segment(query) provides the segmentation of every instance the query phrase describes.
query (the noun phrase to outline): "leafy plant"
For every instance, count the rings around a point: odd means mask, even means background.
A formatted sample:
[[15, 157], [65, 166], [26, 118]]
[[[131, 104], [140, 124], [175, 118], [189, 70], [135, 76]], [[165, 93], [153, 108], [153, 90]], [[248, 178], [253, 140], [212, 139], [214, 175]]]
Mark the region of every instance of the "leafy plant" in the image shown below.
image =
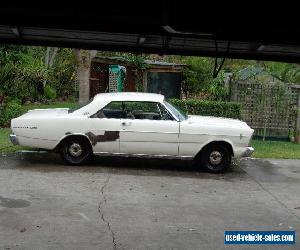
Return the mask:
[[183, 74], [184, 78], [184, 84], [188, 91], [193, 92], [199, 92], [205, 90], [212, 80], [212, 66], [213, 66], [210, 62], [208, 58], [194, 57], [185, 57], [187, 58], [183, 58], [183, 63], [187, 65], [187, 66], [184, 70]]
[[46, 85], [44, 88], [44, 94], [45, 98], [49, 100], [53, 100], [56, 99], [57, 93], [56, 95], [56, 90], [49, 85]]
[[210, 84], [205, 88], [206, 92], [210, 94], [210, 100], [227, 100], [229, 96], [229, 88], [225, 86], [224, 81], [224, 72], [220, 72], [217, 78], [213, 79]]
[[299, 83], [300, 81], [300, 66], [296, 64], [283, 63], [275, 62], [265, 62], [264, 65], [267, 72], [268, 72], [275, 77], [283, 82], [288, 83]]
[[22, 61], [22, 58], [24, 54], [29, 53], [29, 47], [25, 46], [13, 45], [0, 45], [0, 67], [9, 63], [17, 65], [18, 64]]
[[186, 93], [187, 97], [192, 97], [192, 98], [200, 96], [205, 97], [210, 100], [220, 100], [224, 101], [228, 99], [229, 91], [225, 84], [224, 79], [224, 71], [221, 71], [216, 78], [213, 78], [213, 70], [214, 64], [212, 58], [194, 57], [181, 57], [179, 62], [186, 64], [183, 73], [183, 91]]
[[132, 63], [137, 69], [143, 71], [145, 70], [150, 66], [144, 62], [145, 58], [143, 56], [129, 53], [125, 58], [126, 58], [128, 62]]
[[12, 46], [0, 46], [0, 91], [3, 96], [21, 100], [24, 104], [26, 102], [43, 101], [44, 99], [55, 98], [52, 92], [49, 97], [49, 90], [44, 97], [44, 86], [50, 85], [55, 90], [59, 97], [68, 97], [74, 94], [75, 70], [75, 64], [74, 55], [71, 49], [59, 49], [53, 64], [51, 67], [45, 64], [46, 47]]
[[224, 117], [237, 119], [241, 119], [241, 105], [237, 103], [229, 102], [212, 101], [195, 99], [180, 100], [178, 99], [170, 99], [169, 101], [176, 106], [188, 114], [199, 115], [209, 116]]
[[17, 65], [11, 63], [7, 63], [7, 64], [0, 67], [0, 92], [6, 97], [12, 97], [16, 99], [20, 99], [20, 100], [24, 97], [32, 94], [32, 92], [30, 88], [26, 83], [24, 80], [21, 70]]
[[1, 107], [0, 108], [0, 126], [2, 127], [6, 127], [10, 125], [10, 120], [20, 115], [22, 107], [18, 101], [14, 100], [12, 100], [5, 105]]
[[53, 64], [51, 73], [49, 79], [46, 81], [56, 90], [57, 94], [57, 97], [68, 97], [73, 95], [74, 96], [75, 95], [75, 91], [74, 86], [75, 86], [76, 72], [75, 74], [76, 68], [74, 54], [72, 50], [73, 49], [69, 49], [65, 48], [59, 50], [56, 56], [55, 63]]

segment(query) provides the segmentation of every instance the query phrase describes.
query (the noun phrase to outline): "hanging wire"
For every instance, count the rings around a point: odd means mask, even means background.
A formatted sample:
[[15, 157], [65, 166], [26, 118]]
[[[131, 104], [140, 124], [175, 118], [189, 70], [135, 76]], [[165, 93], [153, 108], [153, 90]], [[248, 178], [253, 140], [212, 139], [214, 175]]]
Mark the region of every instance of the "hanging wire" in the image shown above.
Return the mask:
[[[218, 68], [218, 43], [217, 39], [215, 39], [215, 43], [216, 53], [214, 67], [213, 74], [213, 78], [216, 78], [218, 75], [220, 71], [221, 70], [226, 58], [227, 57], [223, 57], [221, 62]], [[226, 55], [228, 55], [230, 48], [230, 41], [228, 40], [227, 46]]]

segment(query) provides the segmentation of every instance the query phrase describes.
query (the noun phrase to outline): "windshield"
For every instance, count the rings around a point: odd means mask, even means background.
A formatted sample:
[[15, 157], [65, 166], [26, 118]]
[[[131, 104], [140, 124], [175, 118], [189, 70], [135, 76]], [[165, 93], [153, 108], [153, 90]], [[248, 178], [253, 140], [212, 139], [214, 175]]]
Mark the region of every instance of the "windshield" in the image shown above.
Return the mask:
[[166, 101], [164, 101], [164, 103], [171, 111], [177, 118], [180, 121], [186, 120], [189, 117], [186, 114], [177, 107], [175, 107], [175, 106], [171, 104]]

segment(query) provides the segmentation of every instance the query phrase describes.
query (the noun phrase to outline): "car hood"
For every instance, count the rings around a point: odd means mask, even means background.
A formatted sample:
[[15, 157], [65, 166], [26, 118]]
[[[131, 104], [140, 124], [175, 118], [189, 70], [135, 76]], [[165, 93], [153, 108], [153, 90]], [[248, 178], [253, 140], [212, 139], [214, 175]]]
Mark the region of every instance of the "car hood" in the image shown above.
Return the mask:
[[251, 130], [253, 131], [246, 123], [237, 119], [225, 118], [218, 117], [206, 116], [189, 115], [188, 118], [188, 122], [191, 124], [207, 125], [221, 127], [228, 127], [242, 129]]

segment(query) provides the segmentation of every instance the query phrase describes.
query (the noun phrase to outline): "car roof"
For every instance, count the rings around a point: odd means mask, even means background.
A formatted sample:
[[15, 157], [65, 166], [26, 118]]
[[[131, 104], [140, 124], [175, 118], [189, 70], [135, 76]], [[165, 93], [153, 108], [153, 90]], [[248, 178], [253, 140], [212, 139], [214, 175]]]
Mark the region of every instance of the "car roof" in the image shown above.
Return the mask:
[[111, 101], [142, 101], [157, 102], [161, 102], [164, 100], [164, 96], [160, 94], [151, 93], [135, 92], [114, 92], [112, 93], [103, 93], [97, 94], [94, 98], [94, 100], [99, 100], [104, 101], [108, 100]]
[[149, 93], [135, 92], [115, 92], [111, 93], [104, 93], [98, 94], [94, 97], [90, 103], [77, 110], [76, 110], [69, 115], [76, 116], [76, 115], [83, 116], [88, 116], [97, 112], [108, 104], [113, 101], [135, 101], [156, 102], [163, 102], [164, 98], [164, 96], [160, 94]]

